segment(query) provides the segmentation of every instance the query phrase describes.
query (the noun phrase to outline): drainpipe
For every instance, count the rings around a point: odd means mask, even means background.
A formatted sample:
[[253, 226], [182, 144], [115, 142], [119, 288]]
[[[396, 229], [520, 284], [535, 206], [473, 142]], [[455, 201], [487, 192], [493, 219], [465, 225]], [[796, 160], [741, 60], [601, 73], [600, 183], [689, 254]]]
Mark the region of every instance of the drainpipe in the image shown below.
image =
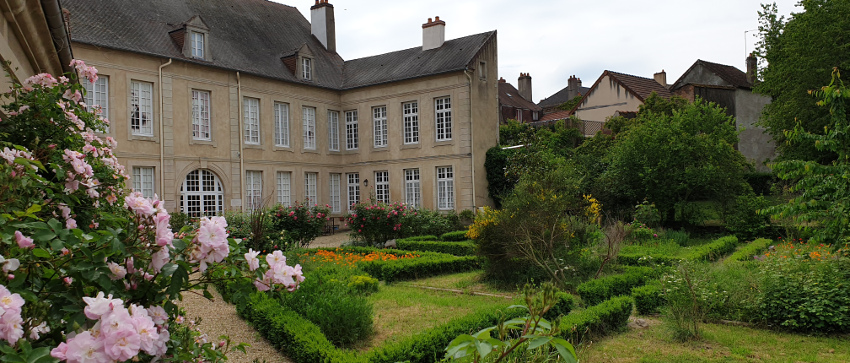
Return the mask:
[[473, 212], [476, 212], [476, 199], [477, 197], [475, 187], [476, 182], [475, 175], [475, 161], [474, 146], [475, 148], [474, 139], [474, 128], [472, 106], [472, 76], [468, 73], [469, 69], [467, 67], [464, 71], [464, 73], [468, 79], [469, 95], [469, 117], [470, 127], [471, 161], [472, 169], [471, 167], [472, 183], [472, 208]]
[[244, 159], [244, 138], [243, 131], [244, 133], [242, 122], [238, 120], [243, 117], [242, 105], [243, 105], [241, 89], [241, 83], [240, 72], [236, 71], [237, 85], [237, 89], [238, 101], [237, 105], [238, 111], [237, 122], [239, 126], [239, 146], [240, 178], [239, 176], [240, 184], [240, 198], [242, 201], [240, 208], [240, 210], [244, 212], [245, 208], [245, 203], [244, 199], [245, 193], [245, 189], [244, 180], [245, 176]]
[[57, 0], [41, 0], [42, 7], [56, 48], [58, 55], [60, 64], [64, 73], [72, 72], [74, 68], [69, 65], [73, 57], [71, 46], [70, 35], [67, 31], [66, 26], [60, 5]]
[[164, 180], [165, 182], [164, 173], [164, 106], [163, 83], [163, 68], [171, 64], [173, 59], [169, 58], [169, 61], [159, 66], [159, 92], [160, 104], [159, 110], [160, 128], [159, 132], [160, 150], [160, 178], [161, 200], [165, 201], [166, 197], [165, 196]]

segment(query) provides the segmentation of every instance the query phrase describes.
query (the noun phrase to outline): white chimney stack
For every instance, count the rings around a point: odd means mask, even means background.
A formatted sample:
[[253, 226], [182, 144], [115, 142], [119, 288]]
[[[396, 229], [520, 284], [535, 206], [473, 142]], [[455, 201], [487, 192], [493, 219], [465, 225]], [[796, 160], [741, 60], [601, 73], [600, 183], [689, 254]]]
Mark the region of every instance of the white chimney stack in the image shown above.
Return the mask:
[[445, 21], [441, 21], [438, 15], [434, 20], [428, 17], [428, 22], [422, 25], [423, 31], [423, 51], [425, 51], [438, 48], [442, 46], [445, 40]]
[[315, 5], [311, 7], [311, 33], [324, 45], [326, 49], [332, 52], [336, 52], [335, 31], [335, 22], [333, 6], [326, 0], [316, 0]]

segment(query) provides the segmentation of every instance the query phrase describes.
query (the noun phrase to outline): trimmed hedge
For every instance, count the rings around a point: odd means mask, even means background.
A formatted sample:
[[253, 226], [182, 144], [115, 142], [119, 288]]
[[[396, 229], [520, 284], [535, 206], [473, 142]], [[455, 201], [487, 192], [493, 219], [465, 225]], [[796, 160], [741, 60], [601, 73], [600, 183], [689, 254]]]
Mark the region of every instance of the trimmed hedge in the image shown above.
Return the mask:
[[769, 247], [773, 240], [761, 238], [751, 242], [743, 246], [725, 260], [724, 259], [724, 263], [740, 262], [751, 261], [752, 257], [764, 251]]
[[473, 332], [496, 324], [503, 315], [508, 319], [522, 316], [527, 312], [522, 309], [507, 309], [507, 304], [504, 308], [481, 311], [455, 320], [405, 339], [384, 345], [362, 354], [354, 350], [340, 349], [328, 341], [317, 326], [294, 312], [286, 309], [276, 300], [261, 292], [255, 292], [247, 296], [233, 299], [239, 315], [252, 323], [255, 329], [278, 349], [294, 361], [299, 362], [360, 363], [391, 363], [401, 361], [409, 361], [413, 363], [437, 362], [444, 356], [445, 348], [458, 335]]
[[617, 261], [624, 265], [635, 266], [644, 266], [667, 265], [674, 265], [680, 262], [680, 258], [665, 255], [655, 254], [619, 254], [617, 257]]
[[445, 253], [457, 256], [475, 256], [477, 247], [475, 243], [471, 242], [449, 242], [427, 241], [419, 241], [397, 240], [397, 248], [401, 250], [414, 251], [421, 251]]
[[653, 284], [647, 284], [649, 285], [640, 286], [632, 288], [631, 293], [631, 297], [633, 298], [637, 312], [641, 315], [645, 315], [659, 312], [660, 307], [666, 303], [660, 287]]
[[544, 318], [551, 321], [560, 316], [565, 316], [569, 314], [575, 306], [576, 302], [574, 296], [569, 293], [561, 291], [556, 292], [556, 297], [558, 300], [554, 306], [544, 315]]
[[586, 281], [578, 286], [576, 291], [582, 298], [587, 305], [595, 305], [616, 296], [626, 295], [630, 295], [632, 288], [643, 285], [651, 278], [655, 278], [663, 270], [647, 267], [632, 267], [622, 274], [607, 276], [593, 280]]
[[708, 244], [694, 247], [690, 253], [684, 259], [697, 261], [695, 260], [715, 261], [727, 254], [735, 250], [738, 245], [738, 238], [734, 236], [727, 236], [718, 239]]
[[421, 236], [417, 236], [409, 237], [401, 239], [398, 239], [397, 242], [400, 241], [438, 241], [441, 239], [437, 236], [433, 235], [423, 235]]
[[563, 317], [560, 323], [561, 333], [562, 337], [571, 341], [576, 344], [582, 340], [587, 334], [598, 336], [624, 328], [628, 324], [628, 319], [633, 309], [633, 302], [631, 297], [627, 296], [623, 296], [608, 300], [579, 312], [575, 312]]
[[441, 235], [440, 239], [444, 241], [466, 241], [470, 239], [466, 237], [467, 230], [463, 230], [461, 231], [455, 231], [446, 233], [442, 235]]

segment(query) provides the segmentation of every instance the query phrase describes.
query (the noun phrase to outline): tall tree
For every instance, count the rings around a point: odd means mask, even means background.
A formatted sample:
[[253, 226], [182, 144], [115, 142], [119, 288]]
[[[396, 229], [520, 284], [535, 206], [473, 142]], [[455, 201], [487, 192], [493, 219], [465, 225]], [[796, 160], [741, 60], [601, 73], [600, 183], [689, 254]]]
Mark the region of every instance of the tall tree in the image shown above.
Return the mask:
[[830, 151], [816, 149], [812, 141], [789, 143], [786, 131], [793, 130], [798, 120], [804, 120], [806, 129], [823, 135], [824, 126], [830, 124], [828, 109], [816, 106], [816, 101], [807, 92], [830, 82], [829, 73], [835, 67], [841, 70], [850, 70], [850, 0], [801, 0], [803, 12], [792, 14], [788, 21], [778, 15], [776, 4], [763, 5], [763, 10], [759, 12], [761, 39], [757, 47], [757, 53], [767, 64], [760, 72], [761, 82], [755, 86], [755, 91], [773, 98], [773, 102], [765, 107], [761, 122], [777, 142], [781, 160], [811, 160], [824, 163], [835, 159], [836, 155]]

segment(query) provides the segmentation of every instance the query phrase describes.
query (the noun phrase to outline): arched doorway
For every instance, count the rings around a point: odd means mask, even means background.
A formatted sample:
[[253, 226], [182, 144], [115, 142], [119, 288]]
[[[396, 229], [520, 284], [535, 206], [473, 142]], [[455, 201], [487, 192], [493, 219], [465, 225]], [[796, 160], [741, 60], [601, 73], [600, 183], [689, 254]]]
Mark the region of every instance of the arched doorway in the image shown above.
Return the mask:
[[188, 173], [181, 186], [180, 193], [180, 211], [194, 218], [203, 216], [218, 215], [223, 213], [223, 209], [224, 193], [222, 185], [218, 177], [211, 171], [204, 169], [198, 169]]

